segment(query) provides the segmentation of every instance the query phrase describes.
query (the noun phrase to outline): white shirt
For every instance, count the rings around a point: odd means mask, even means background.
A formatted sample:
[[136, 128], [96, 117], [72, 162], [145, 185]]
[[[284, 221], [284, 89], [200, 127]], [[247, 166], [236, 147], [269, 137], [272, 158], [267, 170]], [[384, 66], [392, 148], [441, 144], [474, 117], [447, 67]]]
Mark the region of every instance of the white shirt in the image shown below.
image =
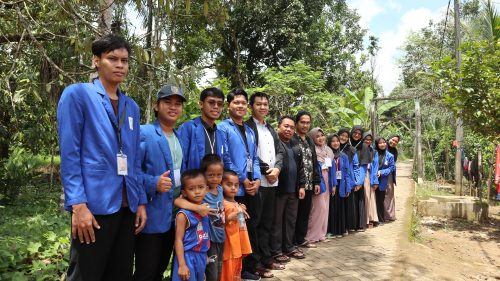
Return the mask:
[[[256, 125], [258, 136], [258, 144], [257, 154], [260, 159], [269, 165], [270, 168], [274, 168], [276, 160], [276, 153], [274, 143], [274, 139], [270, 131], [267, 127], [265, 123], [260, 123], [257, 119], [253, 118]], [[269, 187], [272, 186], [278, 186], [278, 181], [272, 184], [269, 183], [263, 174], [261, 177], [261, 186]]]

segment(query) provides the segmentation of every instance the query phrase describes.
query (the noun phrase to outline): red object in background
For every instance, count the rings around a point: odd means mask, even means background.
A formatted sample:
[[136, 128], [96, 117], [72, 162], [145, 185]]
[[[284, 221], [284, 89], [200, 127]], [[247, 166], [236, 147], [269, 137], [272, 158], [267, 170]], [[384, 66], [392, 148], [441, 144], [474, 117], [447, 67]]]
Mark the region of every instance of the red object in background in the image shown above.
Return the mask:
[[500, 144], [498, 144], [496, 150], [496, 158], [495, 179], [495, 183], [497, 186], [497, 200], [500, 200]]

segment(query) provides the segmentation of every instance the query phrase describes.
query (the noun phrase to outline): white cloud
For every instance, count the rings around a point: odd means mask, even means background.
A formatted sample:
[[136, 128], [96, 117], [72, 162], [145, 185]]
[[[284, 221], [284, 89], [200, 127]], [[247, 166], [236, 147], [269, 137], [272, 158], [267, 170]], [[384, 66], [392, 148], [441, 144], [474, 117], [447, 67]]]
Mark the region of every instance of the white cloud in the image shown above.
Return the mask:
[[369, 25], [372, 19], [383, 11], [383, 8], [378, 4], [376, 0], [353, 0], [349, 1], [349, 7], [357, 10], [357, 13], [361, 16], [360, 23], [361, 27], [365, 28], [369, 28]]
[[378, 81], [383, 87], [385, 95], [388, 95], [398, 83], [398, 80], [401, 72], [397, 65], [397, 60], [401, 55], [401, 51], [398, 50], [403, 44], [411, 31], [416, 31], [428, 25], [429, 21], [432, 20], [437, 21], [442, 15], [442, 9], [434, 12], [426, 8], [420, 8], [411, 10], [402, 15], [396, 29], [382, 32], [379, 36], [379, 44], [381, 48], [377, 58], [377, 67]]

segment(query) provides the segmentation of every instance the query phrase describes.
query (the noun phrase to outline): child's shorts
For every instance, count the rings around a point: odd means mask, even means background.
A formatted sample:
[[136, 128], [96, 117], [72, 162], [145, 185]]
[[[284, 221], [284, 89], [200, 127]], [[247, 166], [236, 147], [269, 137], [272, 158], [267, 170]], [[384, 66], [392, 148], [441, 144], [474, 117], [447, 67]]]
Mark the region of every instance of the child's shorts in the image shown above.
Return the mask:
[[[184, 253], [186, 264], [189, 270], [190, 276], [189, 281], [203, 281], [207, 262], [207, 254], [197, 252], [189, 251]], [[174, 265], [172, 273], [172, 281], [182, 281], [178, 274], [179, 262], [176, 255], [174, 258]]]

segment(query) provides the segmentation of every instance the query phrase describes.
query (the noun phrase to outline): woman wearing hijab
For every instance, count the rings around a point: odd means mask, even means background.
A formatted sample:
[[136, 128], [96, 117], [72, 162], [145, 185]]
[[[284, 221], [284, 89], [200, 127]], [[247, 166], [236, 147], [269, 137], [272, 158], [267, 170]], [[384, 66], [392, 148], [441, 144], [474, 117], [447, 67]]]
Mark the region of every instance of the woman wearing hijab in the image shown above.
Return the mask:
[[321, 128], [313, 128], [308, 134], [315, 144], [315, 149], [317, 157], [319, 173], [322, 176], [320, 188], [320, 193], [313, 195], [311, 209], [309, 217], [308, 228], [305, 240], [311, 242], [328, 241], [326, 238], [328, 222], [329, 205], [330, 195], [330, 187], [326, 188], [329, 183], [329, 170], [332, 166], [332, 161], [334, 157], [333, 151], [326, 145], [326, 137]]
[[365, 132], [363, 135], [363, 144], [364, 148], [368, 151], [369, 160], [369, 164], [365, 165], [360, 165], [360, 169], [366, 168], [364, 180], [365, 210], [366, 218], [366, 222], [369, 228], [373, 226], [378, 224], [377, 205], [376, 207], [375, 191], [373, 188], [373, 183], [377, 181], [377, 170], [374, 170], [372, 166], [372, 161], [378, 161], [378, 157], [374, 150], [373, 145], [372, 147], [373, 137], [370, 132]]
[[[385, 211], [384, 216], [385, 221], [392, 221], [396, 220], [395, 207], [395, 202], [394, 189], [396, 185], [396, 167], [394, 167], [394, 171], [391, 178], [389, 180], [384, 202], [384, 207]], [[388, 150], [394, 157], [394, 162], [396, 163], [398, 155], [397, 145], [398, 145], [400, 139], [400, 135], [391, 135], [388, 139]]]
[[349, 168], [350, 186], [348, 186], [348, 190], [345, 207], [346, 209], [345, 213], [346, 215], [346, 228], [350, 231], [355, 231], [357, 227], [357, 221], [358, 215], [356, 206], [357, 206], [356, 199], [354, 193], [354, 188], [360, 186], [362, 181], [360, 178], [359, 164], [356, 149], [349, 144], [349, 129], [345, 128], [341, 128], [338, 132], [340, 144], [340, 151], [346, 154], [348, 158], [349, 162]]
[[341, 152], [340, 145], [340, 137], [336, 134], [328, 136], [327, 143], [334, 153], [334, 157], [333, 166], [330, 170], [330, 186], [332, 186], [330, 200], [328, 222], [328, 229], [329, 237], [333, 238], [336, 237], [341, 237], [347, 235], [346, 220], [346, 204], [347, 198], [351, 190], [352, 186], [349, 167], [349, 158], [345, 153]]
[[359, 162], [359, 180], [355, 182], [354, 193], [356, 212], [357, 215], [356, 220], [356, 225], [355, 230], [360, 231], [365, 231], [366, 227], [367, 227], [365, 211], [365, 201], [364, 180], [367, 168], [371, 161], [368, 147], [365, 145], [363, 145], [362, 136], [364, 132], [362, 126], [357, 125], [352, 128], [349, 141], [351, 146], [356, 150], [357, 157]]
[[384, 207], [384, 201], [386, 194], [386, 190], [388, 186], [389, 182], [392, 178], [395, 168], [394, 157], [391, 153], [387, 151], [387, 143], [383, 137], [379, 137], [375, 139], [375, 147], [378, 157], [378, 161], [374, 161], [372, 165], [374, 169], [377, 168], [377, 180], [374, 185], [376, 196], [377, 211], [379, 222], [385, 222], [384, 215], [385, 208]]

